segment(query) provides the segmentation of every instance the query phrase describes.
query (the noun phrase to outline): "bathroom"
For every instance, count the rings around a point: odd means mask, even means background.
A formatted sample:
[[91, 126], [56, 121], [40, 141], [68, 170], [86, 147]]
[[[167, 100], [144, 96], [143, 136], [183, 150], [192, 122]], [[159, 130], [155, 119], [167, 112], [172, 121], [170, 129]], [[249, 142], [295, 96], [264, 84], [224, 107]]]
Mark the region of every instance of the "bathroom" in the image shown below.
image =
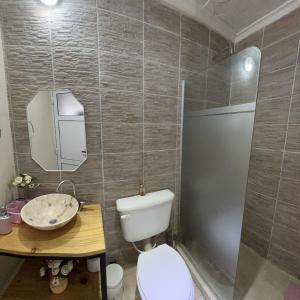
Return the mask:
[[[122, 299], [126, 300], [195, 299], [300, 299], [300, 229], [300, 71], [299, 67], [300, 0], [187, 0], [0, 0], [0, 299]], [[68, 223], [59, 228], [54, 215], [45, 226], [43, 221], [64, 201], [71, 201]], [[153, 268], [147, 269], [145, 259], [157, 253], [151, 262]], [[54, 269], [62, 273], [60, 287]], [[32, 215], [42, 224], [30, 224]], [[56, 296], [58, 286], [65, 290]]]

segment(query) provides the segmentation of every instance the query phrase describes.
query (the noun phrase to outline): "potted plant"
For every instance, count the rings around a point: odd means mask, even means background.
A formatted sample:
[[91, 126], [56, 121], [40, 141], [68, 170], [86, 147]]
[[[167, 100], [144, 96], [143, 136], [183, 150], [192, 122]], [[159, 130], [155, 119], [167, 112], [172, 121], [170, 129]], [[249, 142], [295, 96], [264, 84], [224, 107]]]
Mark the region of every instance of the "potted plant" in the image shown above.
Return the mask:
[[43, 277], [47, 277], [49, 281], [51, 291], [55, 294], [59, 294], [63, 293], [66, 289], [68, 285], [68, 279], [69, 275], [73, 269], [73, 261], [71, 260], [47, 260], [46, 262], [46, 266], [41, 267], [40, 270], [40, 276]]

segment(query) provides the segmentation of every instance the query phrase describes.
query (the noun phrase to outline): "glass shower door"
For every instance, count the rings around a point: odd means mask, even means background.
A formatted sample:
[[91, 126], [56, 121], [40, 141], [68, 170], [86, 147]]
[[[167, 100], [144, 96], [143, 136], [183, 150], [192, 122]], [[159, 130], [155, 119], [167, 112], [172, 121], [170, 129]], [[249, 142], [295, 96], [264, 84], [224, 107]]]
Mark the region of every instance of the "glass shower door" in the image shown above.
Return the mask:
[[250, 156], [255, 110], [255, 102], [250, 103], [237, 104], [214, 108], [195, 111], [185, 111], [183, 119], [182, 163], [181, 180], [180, 224], [179, 229], [181, 246], [198, 270], [200, 275], [220, 299], [232, 299], [239, 251], [246, 189]]

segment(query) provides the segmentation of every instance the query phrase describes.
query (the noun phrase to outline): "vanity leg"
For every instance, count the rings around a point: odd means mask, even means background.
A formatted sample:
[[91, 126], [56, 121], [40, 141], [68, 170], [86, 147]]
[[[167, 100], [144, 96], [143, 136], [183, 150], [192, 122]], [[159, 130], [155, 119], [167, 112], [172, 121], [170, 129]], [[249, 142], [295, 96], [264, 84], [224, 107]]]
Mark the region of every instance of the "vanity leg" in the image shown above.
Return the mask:
[[106, 257], [105, 253], [104, 253], [100, 255], [100, 262], [101, 282], [101, 286], [102, 300], [107, 300], [107, 286], [106, 269]]

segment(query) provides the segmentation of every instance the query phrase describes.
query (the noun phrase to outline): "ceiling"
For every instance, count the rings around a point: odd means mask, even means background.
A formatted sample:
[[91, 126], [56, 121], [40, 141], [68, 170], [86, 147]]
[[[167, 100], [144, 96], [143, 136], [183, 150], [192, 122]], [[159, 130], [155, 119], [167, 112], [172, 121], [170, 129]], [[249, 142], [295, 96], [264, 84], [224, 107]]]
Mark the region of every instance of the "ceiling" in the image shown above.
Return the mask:
[[195, 18], [211, 27], [233, 41], [238, 41], [254, 32], [275, 21], [300, 6], [300, 0], [208, 0], [183, 0], [165, 0], [163, 1], [191, 15]]

